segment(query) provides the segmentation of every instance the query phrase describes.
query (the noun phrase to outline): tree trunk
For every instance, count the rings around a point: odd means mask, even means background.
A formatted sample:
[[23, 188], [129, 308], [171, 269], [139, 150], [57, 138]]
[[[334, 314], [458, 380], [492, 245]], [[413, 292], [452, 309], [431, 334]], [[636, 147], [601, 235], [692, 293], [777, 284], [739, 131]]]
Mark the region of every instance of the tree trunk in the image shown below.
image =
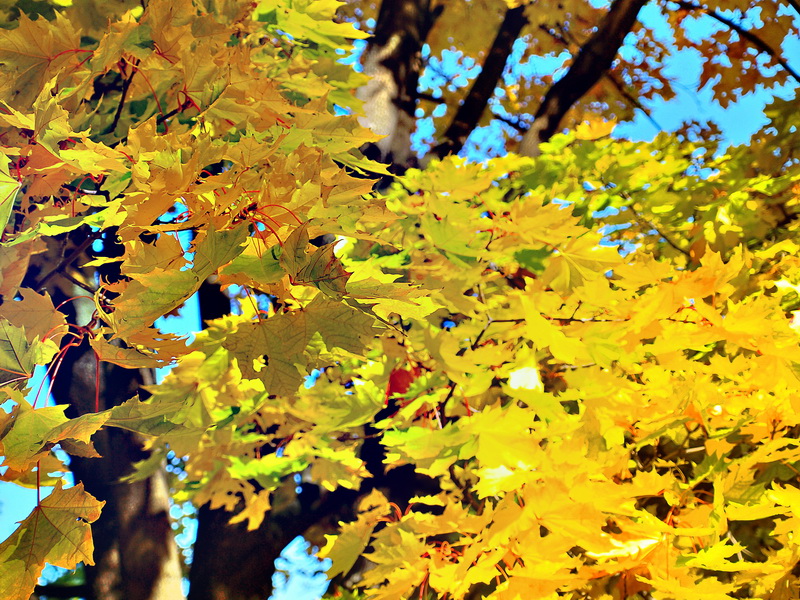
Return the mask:
[[[129, 431], [104, 427], [93, 436], [93, 443], [101, 458], [71, 456], [70, 467], [76, 481], [83, 482], [86, 491], [106, 503], [100, 517], [92, 526], [95, 566], [84, 566], [86, 575], [85, 596], [86, 600], [179, 600], [184, 597], [182, 590], [182, 565], [169, 519], [170, 497], [165, 470], [161, 470], [139, 481], [123, 482], [123, 478], [134, 472], [133, 464], [151, 457], [140, 436]], [[100, 363], [100, 373], [93, 351], [85, 338], [82, 343], [65, 351], [61, 364], [53, 370], [52, 394], [56, 402], [68, 406], [66, 413], [71, 418], [117, 406], [140, 392], [141, 386], [154, 383], [153, 373], [148, 370], [125, 369], [109, 363]], [[65, 303], [63, 309], [74, 330], [90, 321], [93, 307], [87, 300], [68, 299], [59, 284], [60, 271], [53, 271], [34, 281], [40, 274], [33, 272], [28, 273], [30, 287], [41, 289], [47, 280], [55, 304]], [[78, 230], [71, 236], [76, 260], [90, 248], [88, 230]], [[114, 266], [105, 266], [100, 274], [108, 281], [118, 276]], [[120, 250], [108, 235], [103, 253], [109, 255]], [[48, 596], [47, 585], [38, 592]], [[69, 343], [73, 336], [66, 336], [63, 343]]]
[[[184, 597], [181, 585], [181, 565], [169, 517], [169, 493], [165, 472], [161, 470], [144, 480], [121, 484], [122, 478], [133, 472], [133, 463], [149, 458], [149, 452], [143, 449], [142, 441], [135, 433], [107, 427], [92, 437], [101, 458], [72, 457], [70, 467], [77, 481], [82, 481], [87, 492], [106, 503], [100, 518], [93, 526], [96, 565], [85, 567], [90, 600], [176, 600]], [[71, 405], [66, 414], [71, 417], [94, 411], [95, 383], [95, 364], [94, 355], [86, 342], [68, 351], [54, 381], [52, 393], [58, 403]], [[144, 380], [141, 372], [103, 363], [99, 380], [100, 410], [115, 406], [135, 395]]]
[[416, 124], [415, 112], [418, 100], [417, 86], [422, 66], [421, 50], [435, 17], [430, 8], [430, 0], [384, 0], [381, 5], [375, 32], [367, 47], [362, 61], [365, 74], [371, 77], [369, 83], [358, 89], [356, 95], [365, 102], [362, 123], [377, 133], [387, 136], [376, 144], [381, 159], [391, 163], [401, 170], [415, 164], [416, 160], [411, 150], [410, 140]]
[[519, 148], [519, 153], [528, 156], [536, 156], [539, 152], [539, 145], [548, 140], [558, 131], [561, 121], [571, 107], [599, 81], [611, 67], [614, 59], [626, 36], [635, 25], [639, 11], [646, 4], [647, 0], [615, 0], [590, 39], [582, 46], [567, 73], [549, 89], [536, 113], [532, 126], [524, 135]]

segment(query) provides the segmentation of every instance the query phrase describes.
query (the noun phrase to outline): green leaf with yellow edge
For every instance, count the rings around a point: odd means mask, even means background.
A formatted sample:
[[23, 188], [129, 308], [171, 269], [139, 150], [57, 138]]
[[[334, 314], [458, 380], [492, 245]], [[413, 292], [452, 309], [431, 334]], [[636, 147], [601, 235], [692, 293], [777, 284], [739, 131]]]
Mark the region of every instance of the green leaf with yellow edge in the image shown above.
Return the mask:
[[[109, 418], [109, 412], [91, 413], [71, 419], [64, 417], [65, 405], [35, 409], [24, 400], [13, 409], [11, 427], [0, 441], [5, 460], [3, 464], [16, 469], [20, 469], [33, 464], [54, 445], [66, 440], [70, 440], [86, 445], [90, 443], [91, 437]], [[87, 448], [89, 454], [97, 454]]]
[[133, 397], [122, 404], [111, 409], [107, 425], [151, 436], [158, 436], [175, 430], [180, 427], [176, 415], [186, 408], [181, 398], [169, 401], [160, 398], [158, 402], [143, 402], [137, 397]]
[[149, 326], [158, 318], [178, 307], [196, 291], [204, 281], [221, 266], [228, 263], [241, 253], [243, 244], [247, 236], [247, 228], [242, 226], [229, 230], [216, 231], [212, 224], [204, 238], [194, 247], [194, 259], [191, 269], [178, 271], [171, 269], [154, 269], [149, 273], [141, 274], [123, 286], [120, 295], [114, 302], [114, 312], [101, 314], [112, 326], [118, 336], [123, 338]]
[[390, 510], [388, 500], [379, 490], [372, 490], [369, 494], [360, 500], [358, 504], [356, 521], [348, 523], [340, 523], [341, 529], [339, 535], [326, 535], [326, 544], [319, 553], [320, 558], [328, 558], [333, 562], [328, 571], [328, 577], [332, 577], [349, 572], [368, 544], [372, 533], [375, 527]]
[[579, 287], [585, 283], [599, 277], [603, 277], [607, 271], [622, 263], [622, 259], [616, 249], [599, 245], [599, 237], [595, 234], [587, 234], [576, 238], [571, 239], [559, 247], [549, 261], [542, 278], [544, 282], [560, 293], [566, 294]]
[[244, 249], [241, 254], [220, 270], [221, 275], [239, 283], [243, 283], [257, 289], [264, 285], [275, 283], [285, 276], [286, 272], [283, 267], [280, 260], [283, 250], [279, 244], [267, 249], [263, 249], [263, 242], [258, 238], [250, 237], [245, 240]]
[[11, 383], [26, 380], [32, 376], [34, 364], [31, 357], [31, 350], [23, 329], [12, 326], [6, 319], [0, 319], [0, 384]]
[[105, 340], [103, 336], [97, 335], [88, 339], [98, 359], [102, 362], [112, 363], [125, 368], [146, 368], [163, 367], [173, 361], [163, 358], [156, 354], [142, 352], [135, 348], [127, 348]]
[[264, 488], [268, 490], [274, 490], [284, 478], [294, 473], [303, 471], [309, 464], [304, 457], [294, 457], [272, 453], [262, 457], [249, 460], [231, 456], [230, 464], [227, 468], [228, 473], [235, 478], [245, 480], [255, 480]]
[[222, 344], [238, 361], [243, 377], [262, 380], [269, 394], [294, 395], [309, 369], [309, 359], [303, 352], [317, 333], [328, 349], [339, 348], [351, 353], [358, 353], [363, 350], [365, 342], [374, 334], [374, 318], [318, 294], [306, 307], [286, 314], [281, 314], [240, 326], [237, 331], [227, 336]]
[[309, 283], [314, 285], [328, 296], [340, 301], [346, 293], [346, 285], [351, 274], [345, 270], [341, 262], [334, 254], [334, 244], [327, 244], [315, 250], [310, 256], [308, 256], [307, 263], [299, 270], [295, 276], [296, 283]]
[[295, 401], [287, 408], [287, 412], [295, 417], [313, 424], [313, 431], [320, 436], [327, 432], [340, 431], [367, 423], [384, 407], [385, 391], [369, 380], [360, 381], [350, 390], [351, 394], [344, 394], [340, 382], [330, 382], [326, 377], [320, 377], [312, 387], [300, 390]]
[[40, 341], [37, 337], [29, 342], [23, 327], [16, 327], [4, 318], [0, 318], [0, 385], [8, 383], [17, 383], [25, 381], [31, 377], [36, 364], [47, 364], [58, 351], [56, 344], [51, 340]]
[[52, 78], [42, 89], [33, 105], [34, 111], [34, 137], [38, 143], [56, 157], [60, 156], [58, 144], [76, 135], [69, 122], [69, 114], [58, 103], [55, 92], [56, 80]]
[[85, 492], [81, 483], [65, 490], [59, 481], [53, 490], [32, 512], [9, 538], [0, 544], [0, 596], [6, 600], [28, 600], [46, 563], [66, 569], [73, 569], [81, 562], [87, 565], [94, 565], [93, 555], [94, 547], [89, 524], [97, 520], [104, 504]]
[[285, 9], [283, 4], [274, 0], [260, 0], [256, 6], [254, 15], [261, 21], [274, 25], [277, 30], [288, 34], [296, 39], [307, 40], [326, 48], [338, 49], [346, 39], [362, 39], [368, 37], [366, 33], [356, 29], [350, 23], [337, 23], [332, 20], [340, 4], [338, 0], [301, 0], [290, 10]]
[[346, 285], [350, 275], [344, 268], [340, 260], [334, 255], [334, 244], [327, 244], [309, 252], [310, 241], [308, 231], [308, 224], [304, 223], [290, 234], [284, 243], [279, 256], [279, 261], [294, 284], [307, 284], [315, 286], [327, 295], [337, 300], [341, 300], [346, 292]]
[[449, 423], [441, 429], [432, 429], [420, 426], [412, 426], [404, 430], [389, 430], [384, 433], [382, 442], [386, 449], [385, 464], [392, 466], [400, 466], [404, 464], [413, 464], [418, 472], [434, 477], [446, 474], [448, 470], [461, 456], [463, 447], [472, 441], [473, 432], [465, 429], [460, 423], [454, 424]]
[[5, 152], [0, 151], [0, 233], [4, 230], [11, 216], [14, 207], [17, 194], [23, 184], [11, 175], [9, 170], [10, 160], [8, 156]]

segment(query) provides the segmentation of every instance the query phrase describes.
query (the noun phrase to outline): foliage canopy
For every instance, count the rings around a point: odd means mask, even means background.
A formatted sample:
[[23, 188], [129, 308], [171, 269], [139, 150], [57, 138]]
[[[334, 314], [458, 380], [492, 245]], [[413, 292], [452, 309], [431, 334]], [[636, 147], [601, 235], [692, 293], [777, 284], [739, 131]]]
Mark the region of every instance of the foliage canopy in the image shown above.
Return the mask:
[[[104, 507], [79, 484], [65, 490], [59, 449], [78, 457], [94, 457], [93, 435], [111, 427], [138, 433], [150, 452], [129, 479], [142, 479], [159, 470], [168, 451], [183, 458], [183, 477], [171, 480], [174, 500], [227, 508], [232, 521], [257, 530], [274, 506], [295, 501], [296, 473], [328, 492], [363, 489], [353, 520], [343, 523], [321, 552], [333, 560], [330, 577], [347, 574], [362, 554], [372, 562], [357, 586], [368, 599], [467, 597], [477, 590], [489, 598], [790, 598], [798, 594], [800, 425], [800, 272], [796, 209], [800, 179], [798, 115], [794, 101], [776, 100], [767, 108], [771, 122], [747, 146], [721, 150], [714, 141], [663, 132], [650, 143], [611, 138], [614, 124], [581, 109], [571, 117], [584, 123], [543, 143], [535, 159], [511, 154], [476, 164], [454, 155], [403, 173], [383, 192], [373, 192], [374, 177], [387, 171], [357, 150], [378, 137], [358, 123], [355, 90], [365, 79], [337, 62], [350, 40], [367, 36], [335, 18], [336, 1], [151, 0], [146, 3], [83, 3], [34, 18], [21, 14], [16, 27], [0, 32], [0, 219], [4, 228], [0, 258], [0, 392], [13, 408], [0, 416], [1, 480], [56, 488], [0, 547], [0, 597], [27, 600], [45, 563], [71, 568], [93, 562], [91, 526]], [[99, 387], [80, 415], [66, 416], [66, 406], [44, 407], [45, 392], [25, 389], [36, 365], [48, 365], [54, 377], [62, 360], [88, 343], [95, 363], [137, 369], [173, 365], [168, 377], [117, 406], [102, 406]], [[238, 311], [214, 320], [189, 340], [154, 328], [154, 321], [179, 309], [210, 277], [238, 295]], [[374, 442], [383, 446], [388, 474], [407, 465], [437, 488], [399, 506], [375, 485], [361, 450]], [[328, 233], [337, 242], [315, 246], [310, 241]], [[83, 321], [66, 317], [74, 302]]]

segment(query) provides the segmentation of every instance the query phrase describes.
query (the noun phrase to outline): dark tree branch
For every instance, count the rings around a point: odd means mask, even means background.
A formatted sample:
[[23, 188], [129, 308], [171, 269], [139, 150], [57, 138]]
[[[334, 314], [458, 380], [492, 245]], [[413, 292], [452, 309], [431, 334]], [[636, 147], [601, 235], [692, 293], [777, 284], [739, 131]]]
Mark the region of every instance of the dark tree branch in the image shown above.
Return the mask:
[[696, 4], [681, 0], [677, 0], [678, 7], [688, 10], [696, 10], [713, 18], [737, 33], [742, 38], [746, 40], [759, 50], [767, 54], [772, 58], [800, 84], [800, 74], [791, 67], [783, 57], [762, 39], [751, 31], [743, 27], [730, 19], [721, 15], [715, 10]]
[[535, 116], [533, 125], [523, 138], [520, 148], [520, 153], [532, 156], [538, 154], [538, 145], [550, 139], [557, 131], [563, 118], [570, 108], [598, 82], [610, 68], [614, 59], [626, 36], [634, 27], [640, 9], [645, 5], [647, 0], [615, 0], [598, 26], [597, 30], [581, 48], [573, 63], [565, 75], [549, 89]]
[[[605, 76], [615, 88], [621, 96], [635, 108], [640, 110], [651, 123], [658, 131], [664, 131], [658, 122], [654, 119], [649, 111], [642, 105], [640, 101], [626, 90], [622, 82], [619, 81], [611, 70], [606, 72]], [[542, 25], [541, 24], [540, 29], [549, 35], [555, 41], [565, 46], [569, 46], [569, 42], [561, 35]]]
[[527, 125], [517, 120], [507, 117], [503, 115], [500, 115], [493, 111], [492, 113], [492, 117], [508, 125], [520, 133], [525, 133], [528, 129]]
[[92, 593], [88, 585], [67, 585], [48, 584], [44, 585], [37, 585], [34, 592], [34, 596], [38, 597], [43, 596], [49, 598], [65, 598], [88, 597]]
[[112, 122], [108, 129], [109, 134], [115, 131], [120, 119], [124, 107], [126, 102], [127, 94], [133, 79], [137, 71], [135, 64], [131, 64], [131, 73], [124, 81], [122, 87], [121, 96]]
[[800, 14], [800, 3], [796, 0], [788, 0], [788, 4], [799, 14]]
[[54, 268], [49, 271], [37, 282], [31, 287], [39, 292], [43, 291], [48, 281], [55, 275], [60, 272], [81, 256], [102, 233], [101, 231], [88, 233], [85, 239], [67, 256], [61, 260]]
[[475, 80], [467, 96], [457, 111], [450, 125], [444, 134], [444, 140], [430, 152], [440, 158], [450, 154], [455, 154], [460, 151], [469, 135], [476, 127], [491, 97], [504, 70], [515, 40], [519, 37], [521, 31], [528, 21], [524, 13], [524, 6], [520, 6], [507, 11], [479, 75]]
[[663, 131], [663, 129], [659, 123], [654, 119], [649, 111], [643, 106], [639, 100], [627, 91], [622, 83], [614, 75], [610, 70], [605, 76], [615, 88], [621, 96], [635, 108], [641, 111], [645, 116], [658, 131]]

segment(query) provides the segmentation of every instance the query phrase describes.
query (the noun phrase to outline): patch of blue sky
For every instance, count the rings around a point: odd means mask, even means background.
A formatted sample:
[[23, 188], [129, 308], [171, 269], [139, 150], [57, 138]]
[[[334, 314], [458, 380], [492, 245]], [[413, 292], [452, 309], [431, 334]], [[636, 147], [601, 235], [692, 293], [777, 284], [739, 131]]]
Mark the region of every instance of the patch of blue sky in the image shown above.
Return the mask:
[[276, 571], [273, 577], [273, 583], [274, 591], [269, 600], [319, 600], [327, 589], [328, 583], [326, 573], [331, 564], [329, 559], [320, 560], [316, 555], [318, 550], [302, 537], [298, 536], [282, 551], [281, 555], [276, 561]]
[[[194, 340], [194, 333], [199, 332], [202, 326], [200, 315], [199, 297], [195, 292], [178, 310], [178, 314], [158, 318], [154, 324], [161, 332], [187, 336], [187, 344]], [[189, 261], [193, 261], [194, 253], [189, 251], [192, 240], [192, 232], [187, 230], [177, 232], [177, 237], [184, 251], [184, 257]], [[171, 366], [156, 368], [156, 382], [161, 382], [170, 370]], [[179, 209], [182, 205], [178, 203], [175, 208]]]
[[312, 388], [323, 372], [323, 370], [317, 369], [313, 369], [310, 374], [306, 375], [304, 379], [304, 388], [308, 389]]
[[[656, 99], [647, 106], [653, 119], [665, 131], [675, 131], [689, 118], [700, 121], [714, 121], [724, 134], [724, 145], [738, 145], [747, 143], [752, 134], [769, 122], [763, 108], [775, 97], [789, 98], [796, 92], [798, 84], [793, 80], [769, 90], [760, 84], [751, 92], [740, 96], [724, 109], [713, 97], [713, 80], [697, 91], [704, 60], [709, 60], [694, 49], [676, 50], [671, 30], [664, 15], [655, 4], [647, 4], [640, 13], [641, 21], [653, 30], [660, 40], [670, 48], [672, 55], [662, 72], [672, 80], [676, 96], [669, 100]], [[658, 131], [645, 115], [639, 111], [634, 121], [618, 124], [613, 136], [641, 141], [650, 140]], [[709, 15], [685, 18], [683, 24], [691, 40], [697, 42], [727, 28]], [[759, 7], [754, 7], [743, 15], [730, 10], [719, 10], [720, 14], [756, 31], [761, 24]], [[790, 57], [800, 57], [800, 39], [796, 36], [786, 36], [782, 44], [783, 55]], [[620, 52], [627, 59], [642, 55], [635, 45], [635, 36], [630, 34]], [[753, 68], [762, 68], [767, 55], [757, 52], [750, 61]], [[723, 64], [730, 63], [726, 55], [710, 58]]]
[[[19, 522], [25, 519], [31, 512], [36, 505], [37, 495], [36, 489], [23, 487], [11, 482], [0, 482], [0, 541], [4, 540], [14, 532]], [[28, 383], [29, 392], [26, 398], [32, 405], [35, 401], [37, 408], [56, 405], [49, 393], [49, 380], [46, 367], [38, 365]], [[64, 476], [65, 487], [74, 486], [74, 479], [71, 473], [67, 472]], [[44, 485], [39, 492], [39, 496], [43, 498], [49, 495], [53, 488]], [[10, 412], [14, 403], [10, 399], [0, 406], [6, 413]], [[68, 464], [70, 459], [63, 451], [56, 449], [60, 459]], [[0, 466], [0, 472], [4, 472], [8, 468]]]

